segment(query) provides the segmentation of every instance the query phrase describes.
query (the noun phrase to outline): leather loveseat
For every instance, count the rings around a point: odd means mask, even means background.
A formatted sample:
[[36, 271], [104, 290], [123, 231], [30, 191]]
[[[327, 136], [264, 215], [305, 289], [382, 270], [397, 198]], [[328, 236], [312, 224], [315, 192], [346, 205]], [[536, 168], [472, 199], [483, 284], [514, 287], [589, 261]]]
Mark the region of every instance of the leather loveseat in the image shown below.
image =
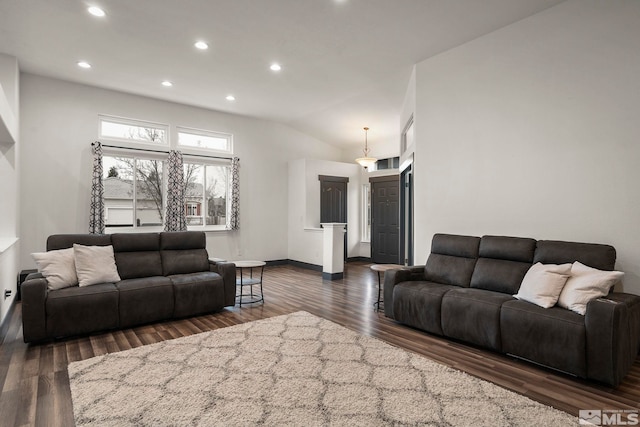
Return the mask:
[[173, 318], [179, 318], [217, 311], [235, 304], [235, 264], [210, 261], [206, 249], [206, 235], [202, 232], [163, 232], [159, 233], [122, 233], [107, 235], [75, 234], [51, 235], [47, 241], [47, 251], [70, 248], [75, 244], [90, 246], [105, 246], [112, 245], [117, 269], [121, 280], [113, 283], [102, 283], [83, 287], [75, 286], [54, 290], [48, 289], [47, 280], [39, 273], [30, 274], [21, 286], [24, 342], [30, 342], [133, 326]]
[[478, 237], [438, 234], [433, 237], [431, 253], [425, 265], [387, 271], [384, 284], [385, 315], [400, 322], [425, 331], [522, 358], [577, 376], [617, 386], [631, 367], [640, 351], [640, 296], [611, 291], [605, 298], [594, 299], [587, 303], [585, 316], [557, 306], [546, 308], [514, 298], [526, 273], [534, 263], [559, 264], [578, 262], [600, 270], [613, 270], [616, 257], [616, 250], [609, 245], [548, 241], [514, 237], [490, 236]]

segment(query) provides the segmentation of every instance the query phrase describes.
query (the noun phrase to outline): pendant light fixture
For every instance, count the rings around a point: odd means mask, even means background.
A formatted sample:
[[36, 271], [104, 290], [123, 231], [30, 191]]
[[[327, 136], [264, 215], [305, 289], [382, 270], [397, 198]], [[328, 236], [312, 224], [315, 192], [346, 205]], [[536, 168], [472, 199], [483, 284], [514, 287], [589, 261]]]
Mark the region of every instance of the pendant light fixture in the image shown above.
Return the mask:
[[364, 126], [365, 136], [365, 147], [363, 151], [365, 156], [360, 158], [355, 159], [356, 162], [366, 169], [375, 165], [377, 161], [377, 159], [373, 157], [369, 157], [369, 151], [367, 137], [368, 132], [369, 128]]

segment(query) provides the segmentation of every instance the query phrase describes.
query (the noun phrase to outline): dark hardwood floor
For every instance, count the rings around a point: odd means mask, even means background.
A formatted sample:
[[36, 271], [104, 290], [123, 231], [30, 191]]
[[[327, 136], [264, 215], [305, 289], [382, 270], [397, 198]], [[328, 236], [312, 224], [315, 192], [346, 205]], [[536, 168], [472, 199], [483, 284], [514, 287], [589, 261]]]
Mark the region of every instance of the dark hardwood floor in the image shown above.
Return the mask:
[[74, 423], [67, 368], [68, 363], [111, 352], [120, 351], [164, 340], [180, 337], [255, 320], [302, 310], [333, 321], [358, 332], [379, 338], [387, 342], [425, 356], [577, 416], [579, 409], [638, 409], [640, 405], [640, 357], [636, 361], [631, 372], [620, 386], [614, 389], [574, 378], [522, 361], [430, 335], [396, 323], [373, 309], [377, 294], [376, 288], [377, 278], [366, 263], [357, 262], [346, 264], [344, 279], [335, 281], [322, 281], [320, 273], [287, 265], [266, 267], [264, 277], [265, 303], [260, 305], [236, 307], [214, 314], [156, 324], [36, 345], [23, 344], [21, 322], [21, 305], [17, 305], [11, 318], [7, 336], [0, 349], [0, 426], [47, 425], [71, 427]]

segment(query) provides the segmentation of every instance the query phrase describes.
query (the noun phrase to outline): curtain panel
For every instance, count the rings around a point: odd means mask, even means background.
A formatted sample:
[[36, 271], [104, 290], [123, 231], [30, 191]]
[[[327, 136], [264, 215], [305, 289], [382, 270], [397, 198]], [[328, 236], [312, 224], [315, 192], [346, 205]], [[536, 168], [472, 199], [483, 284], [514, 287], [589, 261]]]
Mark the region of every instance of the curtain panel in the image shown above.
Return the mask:
[[183, 164], [183, 157], [180, 151], [170, 150], [168, 157], [167, 200], [165, 222], [165, 231], [187, 231], [185, 209], [185, 188]]
[[240, 159], [238, 157], [234, 157], [231, 162], [231, 195], [230, 218], [228, 225], [229, 230], [238, 230], [240, 225], [239, 214], [240, 216], [239, 209], [239, 169], [240, 165], [239, 163]]
[[105, 215], [104, 202], [103, 167], [103, 161], [102, 146], [100, 142], [96, 140], [91, 146], [93, 157], [93, 171], [91, 191], [90, 206], [89, 231], [90, 234], [104, 234], [105, 226], [104, 213]]

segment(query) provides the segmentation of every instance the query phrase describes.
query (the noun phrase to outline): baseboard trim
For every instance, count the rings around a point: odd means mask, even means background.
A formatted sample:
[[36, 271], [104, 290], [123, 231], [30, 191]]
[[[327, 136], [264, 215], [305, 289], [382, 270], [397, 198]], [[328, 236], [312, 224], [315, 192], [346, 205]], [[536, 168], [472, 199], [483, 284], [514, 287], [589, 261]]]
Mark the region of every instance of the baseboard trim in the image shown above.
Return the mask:
[[371, 262], [371, 258], [369, 257], [364, 257], [361, 256], [357, 257], [351, 257], [347, 258], [347, 262], [365, 262], [369, 263]]
[[293, 266], [311, 270], [316, 271], [322, 271], [322, 266], [309, 263], [302, 262], [289, 259], [288, 264]]
[[266, 261], [266, 266], [286, 265], [290, 264], [290, 260], [286, 259], [282, 259], [278, 260], [274, 260]]
[[16, 298], [14, 297], [11, 302], [9, 309], [4, 319], [0, 325], [0, 346], [4, 343], [9, 327], [10, 321], [13, 315], [15, 309], [16, 303]]
[[323, 272], [322, 275], [323, 280], [339, 280], [343, 278], [344, 276], [343, 272], [335, 273], [331, 273]]

